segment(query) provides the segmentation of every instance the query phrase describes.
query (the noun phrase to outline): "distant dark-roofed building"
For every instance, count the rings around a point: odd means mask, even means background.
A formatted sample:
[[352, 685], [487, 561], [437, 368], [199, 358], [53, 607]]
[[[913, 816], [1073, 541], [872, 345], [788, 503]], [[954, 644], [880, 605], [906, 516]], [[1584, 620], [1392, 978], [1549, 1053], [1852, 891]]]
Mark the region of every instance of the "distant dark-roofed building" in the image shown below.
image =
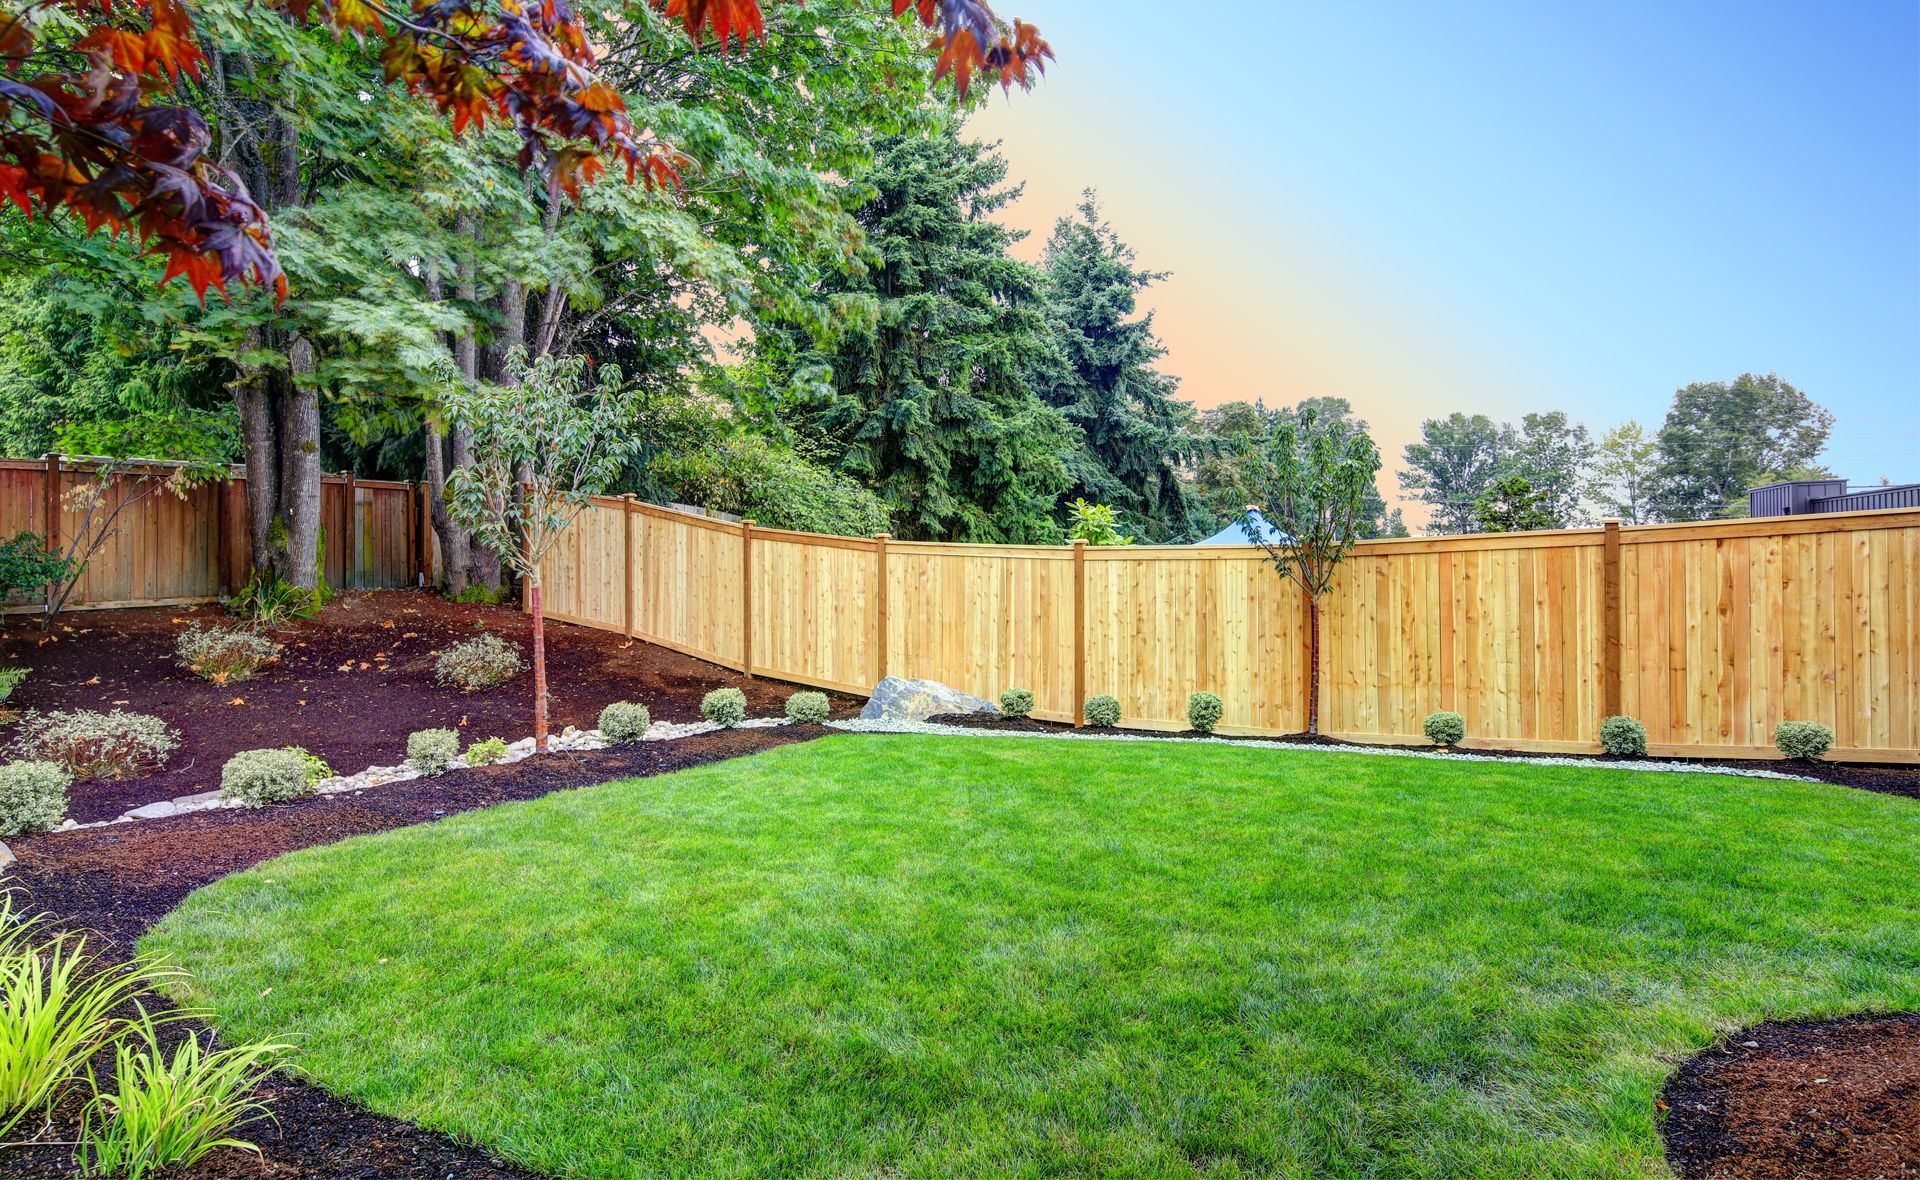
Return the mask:
[[1896, 508], [1920, 508], [1920, 483], [1893, 485], [1876, 485], [1850, 490], [1845, 479], [1819, 479], [1779, 482], [1750, 490], [1750, 514], [1755, 517], [1783, 516]]

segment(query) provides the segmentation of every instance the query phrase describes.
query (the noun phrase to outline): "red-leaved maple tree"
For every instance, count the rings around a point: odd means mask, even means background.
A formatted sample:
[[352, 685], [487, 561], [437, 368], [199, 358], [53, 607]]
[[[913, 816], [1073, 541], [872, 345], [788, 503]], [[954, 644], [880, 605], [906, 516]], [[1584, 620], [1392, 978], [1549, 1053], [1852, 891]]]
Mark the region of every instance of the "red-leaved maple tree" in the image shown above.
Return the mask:
[[[272, 287], [283, 298], [286, 288], [266, 215], [236, 175], [205, 157], [211, 134], [199, 112], [169, 102], [182, 75], [197, 78], [204, 58], [181, 0], [27, 0], [19, 10], [0, 15], [0, 197], [31, 217], [67, 209], [92, 231], [129, 232], [168, 263], [161, 284], [183, 275], [199, 294], [235, 281]], [[633, 126], [620, 95], [594, 74], [595, 54], [568, 0], [416, 0], [404, 10], [371, 0], [273, 0], [298, 22], [315, 22], [357, 38], [380, 37], [386, 76], [433, 100], [460, 131], [493, 117], [511, 120], [522, 138], [521, 167], [538, 167], [553, 187], [574, 196], [613, 164], [625, 167], [628, 179], [661, 184], [677, 179], [678, 153]], [[892, 0], [896, 17], [910, 9], [933, 34], [938, 78], [951, 75], [964, 93], [977, 73], [1023, 88], [1053, 53], [1030, 24], [1000, 21], [983, 0]], [[724, 46], [765, 34], [757, 0], [653, 0], [697, 39], [711, 35]], [[41, 36], [54, 12], [64, 12], [87, 29], [77, 40]]]

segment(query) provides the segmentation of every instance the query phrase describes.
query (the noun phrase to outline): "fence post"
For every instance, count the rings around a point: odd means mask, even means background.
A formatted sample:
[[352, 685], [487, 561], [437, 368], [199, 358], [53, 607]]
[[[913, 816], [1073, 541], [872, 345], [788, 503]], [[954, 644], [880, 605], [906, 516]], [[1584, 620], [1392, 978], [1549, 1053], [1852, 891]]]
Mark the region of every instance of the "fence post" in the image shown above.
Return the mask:
[[1084, 538], [1075, 538], [1072, 542], [1074, 597], [1073, 699], [1069, 706], [1076, 729], [1085, 725], [1083, 704], [1086, 697], [1085, 664], [1085, 638], [1086, 634], [1085, 605], [1085, 558], [1086, 542]]
[[356, 499], [356, 476], [350, 468], [344, 473], [345, 517], [345, 532], [346, 548], [343, 555], [342, 579], [347, 588], [358, 588], [359, 542], [359, 516]]
[[874, 681], [876, 685], [887, 676], [888, 614], [889, 582], [887, 564], [887, 546], [891, 534], [880, 533], [874, 535], [876, 558], [876, 628]]
[[624, 634], [631, 639], [635, 635], [633, 525], [633, 518], [635, 510], [635, 495], [630, 493], [622, 496], [624, 579], [623, 587], [624, 603]]
[[229, 529], [230, 525], [229, 490], [229, 480], [223, 478], [213, 483], [212, 490], [215, 505], [214, 546], [215, 575], [214, 582], [216, 593], [223, 596], [230, 594], [230, 575], [231, 571]]
[[1439, 709], [1446, 711], [1456, 711], [1455, 651], [1453, 555], [1450, 550], [1442, 549], [1437, 555], [1437, 571], [1439, 606], [1438, 617], [1439, 677]]
[[741, 569], [742, 633], [742, 671], [747, 678], [753, 678], [752, 644], [752, 535], [756, 522], [751, 518], [742, 520], [742, 564]]
[[[61, 509], [61, 457], [56, 451], [45, 454], [45, 486], [44, 491], [45, 539], [47, 551], [57, 555], [62, 548]], [[51, 603], [59, 592], [58, 582], [49, 581], [46, 587], [47, 602]]]
[[413, 537], [414, 547], [412, 551], [413, 569], [412, 580], [416, 586], [423, 586], [431, 580], [431, 544], [429, 540], [431, 525], [430, 491], [425, 481], [421, 481], [414, 489], [411, 498], [413, 518], [417, 521]]
[[1603, 661], [1602, 696], [1603, 717], [1619, 715], [1622, 710], [1622, 663], [1623, 609], [1620, 568], [1621, 564], [1621, 521], [1616, 518], [1604, 519], [1603, 566]]

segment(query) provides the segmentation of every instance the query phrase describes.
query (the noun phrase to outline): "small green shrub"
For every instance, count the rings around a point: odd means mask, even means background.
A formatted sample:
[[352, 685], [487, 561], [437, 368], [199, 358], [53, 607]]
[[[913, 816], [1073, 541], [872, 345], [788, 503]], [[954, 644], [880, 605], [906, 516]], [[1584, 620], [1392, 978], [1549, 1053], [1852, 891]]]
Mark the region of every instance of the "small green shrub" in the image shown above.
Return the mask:
[[242, 626], [216, 626], [204, 628], [195, 623], [179, 636], [176, 646], [177, 661], [196, 675], [217, 685], [247, 680], [264, 667], [278, 660], [283, 647], [258, 631]]
[[1223, 703], [1217, 695], [1210, 692], [1201, 691], [1192, 693], [1189, 698], [1187, 713], [1190, 726], [1195, 730], [1205, 733], [1212, 732], [1224, 713]]
[[0, 703], [8, 700], [13, 692], [29, 675], [30, 669], [23, 667], [0, 668]]
[[284, 1044], [252, 1043], [221, 1049], [213, 1048], [213, 1034], [186, 1033], [168, 1056], [153, 1019], [142, 1009], [131, 1030], [115, 1047], [112, 1091], [102, 1090], [96, 1077], [93, 1097], [83, 1112], [78, 1159], [81, 1176], [135, 1179], [182, 1173], [220, 1146], [258, 1152], [256, 1146], [231, 1135], [240, 1126], [264, 1114], [267, 1107], [253, 1095], [274, 1066], [271, 1059], [292, 1047]]
[[76, 781], [111, 780], [149, 773], [162, 768], [179, 743], [178, 734], [159, 717], [116, 709], [106, 713], [90, 710], [53, 711], [43, 714], [28, 714], [21, 723], [21, 732], [11, 748], [14, 754], [21, 759], [57, 762], [65, 767]]
[[1832, 728], [1822, 723], [1807, 721], [1783, 721], [1776, 725], [1773, 736], [1775, 744], [1782, 754], [1789, 758], [1807, 760], [1818, 758], [1832, 747], [1835, 740], [1835, 734]]
[[1647, 752], [1647, 732], [1644, 725], [1632, 717], [1618, 715], [1605, 718], [1599, 727], [1599, 742], [1607, 754], [1619, 757], [1644, 756]]
[[604, 708], [599, 717], [598, 727], [604, 739], [611, 744], [624, 744], [642, 740], [651, 726], [650, 712], [645, 705], [635, 702], [613, 702]]
[[297, 587], [285, 581], [256, 572], [252, 579], [236, 593], [225, 600], [224, 606], [229, 613], [257, 627], [272, 627], [314, 617], [325, 601], [317, 592]]
[[312, 793], [315, 780], [309, 778], [308, 756], [301, 750], [290, 748], [245, 750], [232, 756], [221, 769], [221, 797], [239, 801], [250, 808], [293, 799]]
[[1009, 688], [1000, 694], [999, 702], [1004, 715], [1011, 717], [1024, 717], [1031, 713], [1035, 703], [1034, 693], [1022, 688]]
[[335, 777], [335, 771], [324, 759], [308, 751], [303, 747], [294, 746], [286, 748], [301, 757], [304, 761], [306, 782], [312, 788], [325, 779]]
[[785, 713], [788, 721], [799, 724], [821, 724], [828, 718], [829, 703], [825, 693], [814, 691], [800, 691], [793, 694], [786, 700]]
[[508, 753], [508, 744], [504, 739], [494, 736], [471, 744], [464, 755], [463, 760], [467, 766], [477, 766], [492, 765], [503, 761]]
[[723, 727], [735, 727], [746, 718], [747, 703], [743, 692], [737, 688], [727, 687], [711, 691], [702, 699], [701, 713], [707, 720]]
[[447, 596], [449, 601], [465, 605], [499, 605], [508, 601], [512, 596], [512, 588], [504, 586], [497, 590], [489, 588], [477, 582], [471, 582], [458, 593]]
[[445, 728], [430, 728], [412, 733], [408, 738], [407, 751], [407, 764], [419, 774], [429, 776], [438, 775], [448, 770], [459, 750], [459, 738], [456, 730]]
[[1084, 703], [1083, 714], [1087, 724], [1098, 727], [1112, 727], [1118, 725], [1122, 715], [1120, 705], [1117, 699], [1110, 695], [1100, 694], [1088, 698]]
[[59, 823], [66, 811], [68, 790], [73, 778], [63, 765], [47, 761], [19, 761], [0, 766], [0, 837], [46, 831]]
[[38, 533], [20, 532], [0, 544], [0, 599], [9, 598], [21, 591], [40, 592], [50, 583], [63, 582], [77, 571], [78, 562], [48, 548], [45, 540]]
[[438, 654], [435, 669], [436, 682], [443, 686], [472, 691], [493, 687], [518, 675], [525, 666], [518, 650], [497, 636], [489, 633], [451, 645]]
[[1455, 746], [1464, 739], [1466, 731], [1465, 720], [1460, 713], [1449, 711], [1438, 711], [1428, 715], [1423, 724], [1423, 729], [1427, 737], [1437, 745], [1445, 747]]

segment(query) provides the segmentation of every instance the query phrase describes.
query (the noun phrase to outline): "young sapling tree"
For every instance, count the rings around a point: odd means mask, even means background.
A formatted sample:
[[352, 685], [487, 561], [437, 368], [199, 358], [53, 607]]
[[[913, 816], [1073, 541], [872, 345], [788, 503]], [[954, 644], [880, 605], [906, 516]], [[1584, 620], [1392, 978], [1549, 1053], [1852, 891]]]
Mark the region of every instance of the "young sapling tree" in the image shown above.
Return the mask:
[[454, 383], [447, 394], [449, 417], [471, 433], [473, 462], [448, 474], [448, 509], [458, 523], [526, 581], [533, 630], [534, 732], [537, 749], [547, 748], [547, 702], [541, 565], [548, 552], [595, 495], [605, 491], [626, 465], [635, 447], [630, 426], [633, 396], [617, 366], [603, 366], [589, 387], [584, 358], [548, 355], [531, 362], [518, 348], [507, 359], [508, 384]]
[[[1250, 470], [1250, 486], [1256, 501], [1239, 514], [1242, 530], [1264, 549], [1279, 574], [1299, 584], [1307, 601], [1309, 624], [1309, 693], [1307, 705], [1308, 734], [1319, 734], [1320, 634], [1321, 600], [1330, 592], [1339, 566], [1353, 546], [1367, 520], [1366, 501], [1382, 462], [1377, 448], [1365, 431], [1345, 430], [1321, 421], [1315, 409], [1305, 406], [1296, 414], [1282, 415], [1258, 444]], [[1263, 527], [1256, 514], [1262, 515], [1271, 528]]]

